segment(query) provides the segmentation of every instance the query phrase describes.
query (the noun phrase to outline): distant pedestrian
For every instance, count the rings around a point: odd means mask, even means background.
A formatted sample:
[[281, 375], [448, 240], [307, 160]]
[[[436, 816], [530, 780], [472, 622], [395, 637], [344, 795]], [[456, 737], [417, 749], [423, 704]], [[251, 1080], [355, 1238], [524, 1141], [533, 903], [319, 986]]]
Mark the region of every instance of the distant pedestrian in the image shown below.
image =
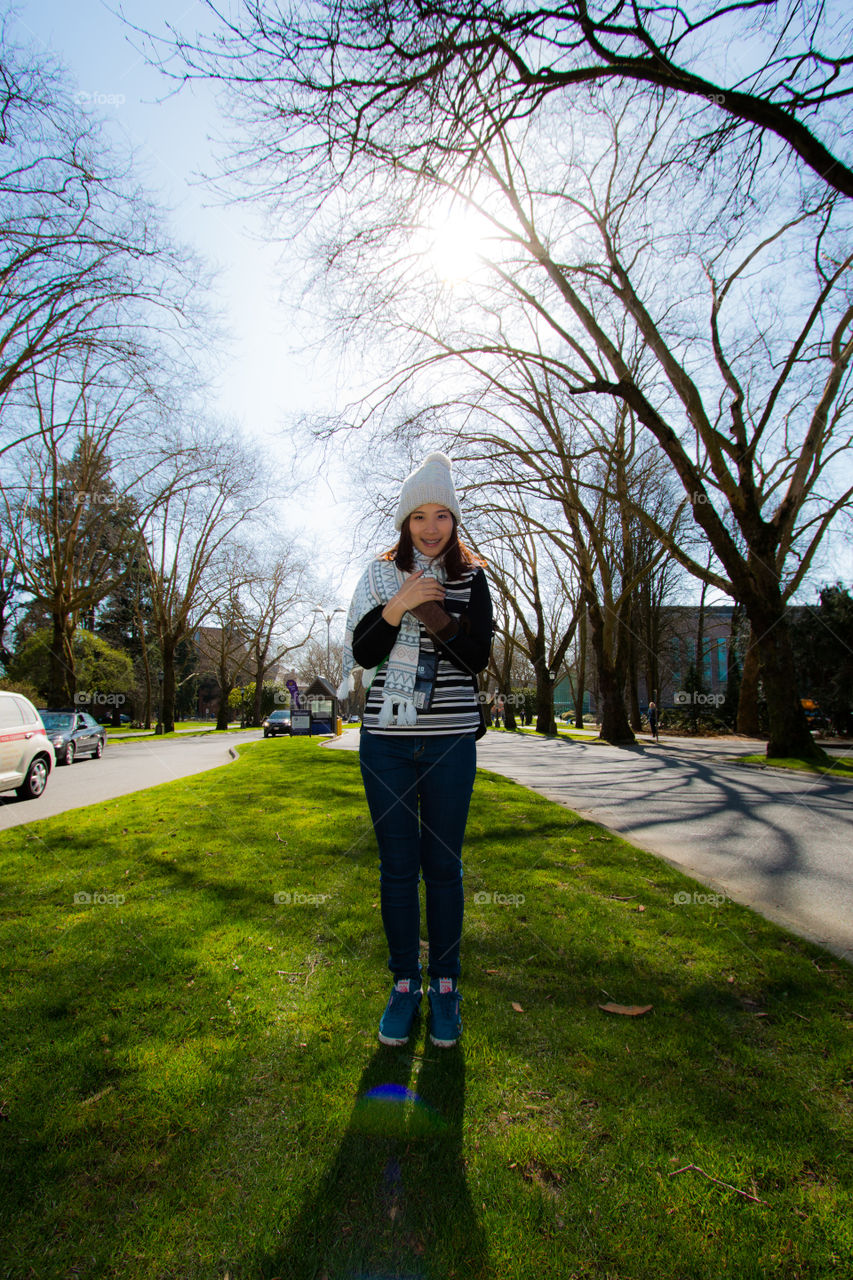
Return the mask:
[[650, 731], [655, 742], [658, 742], [658, 711], [655, 702], [651, 701], [648, 707], [648, 716]]

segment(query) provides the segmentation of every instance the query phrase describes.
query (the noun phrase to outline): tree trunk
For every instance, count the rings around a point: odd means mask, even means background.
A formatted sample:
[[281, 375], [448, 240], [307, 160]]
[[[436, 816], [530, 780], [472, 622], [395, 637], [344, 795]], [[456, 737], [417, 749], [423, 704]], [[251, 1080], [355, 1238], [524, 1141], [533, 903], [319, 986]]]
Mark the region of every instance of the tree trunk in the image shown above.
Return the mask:
[[52, 618], [53, 631], [49, 659], [49, 681], [48, 702], [50, 707], [58, 708], [73, 706], [76, 689], [76, 683], [72, 642], [75, 628], [71, 617], [66, 613], [53, 613]]
[[770, 732], [766, 753], [768, 757], [826, 761], [826, 753], [813, 741], [798, 694], [798, 685], [788, 624], [780, 600], [778, 611], [758, 620], [759, 638], [757, 644], [762, 680], [766, 698]]
[[577, 676], [575, 694], [575, 728], [584, 729], [583, 711], [586, 680], [586, 661], [587, 627], [586, 613], [584, 610], [579, 625], [579, 640]]
[[175, 652], [178, 641], [173, 635], [164, 640], [162, 646], [163, 671], [161, 724], [163, 732], [168, 733], [174, 732], [175, 697], [176, 693], [175, 664]]
[[556, 735], [557, 731], [554, 715], [554, 705], [553, 698], [554, 682], [551, 678], [551, 674], [547, 666], [542, 671], [537, 663], [536, 674], [536, 732], [548, 735]]
[[256, 650], [255, 654], [254, 689], [253, 707], [251, 723], [253, 727], [259, 727], [262, 720], [262, 704], [264, 688], [265, 663], [266, 653], [262, 654]]
[[760, 737], [760, 731], [758, 709], [758, 689], [760, 674], [760, 668], [758, 647], [755, 641], [755, 631], [751, 628], [742, 671], [738, 703], [736, 726], [738, 733], [752, 737]]
[[705, 602], [707, 591], [707, 584], [703, 582], [700, 595], [697, 624], [696, 649], [696, 674], [697, 692], [706, 692], [705, 674]]
[[216, 729], [220, 731], [227, 730], [230, 718], [229, 695], [234, 687], [223, 668], [220, 668], [219, 677], [220, 696], [217, 716]]
[[147, 643], [144, 633], [144, 629], [140, 627], [139, 632], [140, 646], [143, 668], [145, 691], [145, 702], [140, 721], [145, 729], [150, 729], [150, 724], [152, 700], [152, 689], [151, 674]]
[[638, 685], [638, 665], [636, 651], [636, 646], [634, 638], [633, 624], [630, 630], [627, 644], [628, 660], [628, 677], [627, 681], [630, 712], [630, 726], [635, 733], [641, 730], [642, 724], [639, 702]]
[[605, 740], [614, 744], [635, 743], [635, 738], [628, 721], [624, 700], [624, 672], [619, 670], [607, 651], [605, 640], [604, 620], [597, 602], [588, 599], [592, 643], [598, 669], [598, 679], [601, 698], [601, 727], [600, 736]]

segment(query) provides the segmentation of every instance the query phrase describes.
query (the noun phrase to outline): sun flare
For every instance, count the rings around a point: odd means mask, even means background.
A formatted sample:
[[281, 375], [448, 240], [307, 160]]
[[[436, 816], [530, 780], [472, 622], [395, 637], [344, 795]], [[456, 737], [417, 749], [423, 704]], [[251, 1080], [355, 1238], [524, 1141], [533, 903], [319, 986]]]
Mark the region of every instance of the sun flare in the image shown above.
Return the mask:
[[438, 278], [447, 283], [463, 282], [471, 278], [488, 255], [488, 239], [491, 226], [482, 215], [464, 207], [454, 205], [438, 214], [433, 224], [428, 230], [426, 255], [431, 266]]

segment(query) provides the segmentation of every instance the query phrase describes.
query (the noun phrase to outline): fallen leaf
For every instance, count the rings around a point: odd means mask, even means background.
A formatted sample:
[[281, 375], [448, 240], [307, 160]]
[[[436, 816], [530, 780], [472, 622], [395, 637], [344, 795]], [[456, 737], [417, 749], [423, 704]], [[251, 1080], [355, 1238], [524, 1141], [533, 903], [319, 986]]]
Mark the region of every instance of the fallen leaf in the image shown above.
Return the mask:
[[520, 1013], [524, 1013], [523, 1007], [517, 1002], [512, 1002], [512, 1008], [516, 1011]]
[[87, 1098], [80, 1101], [79, 1106], [87, 1106], [96, 1102], [113, 1091], [113, 1085], [108, 1085], [103, 1089]]
[[627, 1006], [618, 1004], [611, 1002], [599, 1005], [600, 1009], [607, 1012], [625, 1016], [635, 1017], [640, 1016], [652, 1010], [653, 1005], [635, 1005]]

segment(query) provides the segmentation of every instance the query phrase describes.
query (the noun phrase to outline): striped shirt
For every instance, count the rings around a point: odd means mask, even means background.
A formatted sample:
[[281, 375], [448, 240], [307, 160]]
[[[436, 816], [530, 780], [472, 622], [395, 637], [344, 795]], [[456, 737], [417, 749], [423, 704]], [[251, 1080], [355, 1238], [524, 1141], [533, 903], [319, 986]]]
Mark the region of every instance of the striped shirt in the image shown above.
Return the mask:
[[[444, 609], [447, 613], [460, 619], [460, 632], [446, 643], [434, 640], [420, 624], [420, 654], [425, 657], [438, 651], [436, 678], [430, 706], [417, 711], [417, 723], [411, 726], [393, 724], [385, 728], [378, 727], [384, 687], [384, 666], [379, 667], [366, 699], [363, 727], [372, 733], [390, 736], [474, 735], [479, 730], [481, 723], [476, 676], [488, 663], [491, 642], [492, 610], [487, 581], [481, 568], [470, 568], [459, 578], [445, 583]], [[400, 630], [386, 621], [379, 606], [367, 614], [356, 626], [353, 638], [353, 656], [362, 667], [369, 668], [385, 662]]]

